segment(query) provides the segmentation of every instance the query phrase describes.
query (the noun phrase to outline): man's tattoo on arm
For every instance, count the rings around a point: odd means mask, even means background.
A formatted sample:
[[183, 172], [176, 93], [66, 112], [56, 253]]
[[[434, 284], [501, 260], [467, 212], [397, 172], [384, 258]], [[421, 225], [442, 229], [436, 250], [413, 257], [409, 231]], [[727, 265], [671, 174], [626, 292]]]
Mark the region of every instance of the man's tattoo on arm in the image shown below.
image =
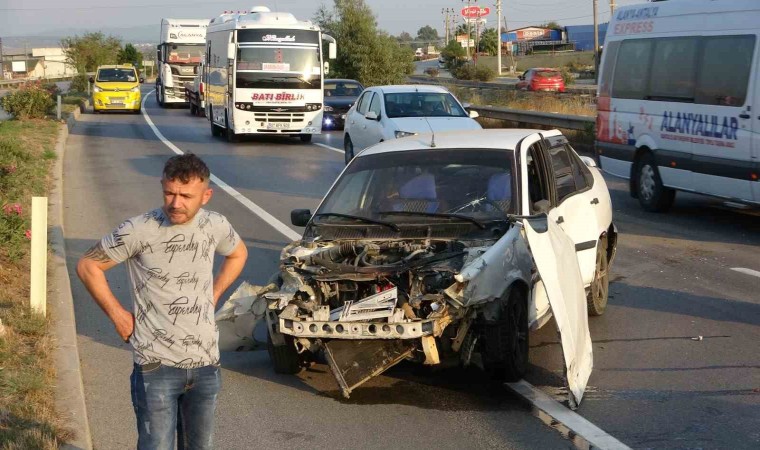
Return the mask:
[[84, 254], [84, 258], [90, 259], [102, 263], [107, 263], [112, 261], [110, 257], [106, 254], [100, 242], [99, 242], [93, 246]]

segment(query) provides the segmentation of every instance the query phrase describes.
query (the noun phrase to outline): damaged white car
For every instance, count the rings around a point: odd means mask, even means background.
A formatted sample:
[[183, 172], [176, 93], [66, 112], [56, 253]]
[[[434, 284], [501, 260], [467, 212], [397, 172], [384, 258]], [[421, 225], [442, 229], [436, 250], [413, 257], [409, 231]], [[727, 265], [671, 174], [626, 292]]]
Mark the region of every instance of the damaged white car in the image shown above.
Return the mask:
[[278, 373], [296, 373], [322, 352], [344, 396], [348, 397], [353, 389], [401, 361], [412, 360], [426, 365], [469, 364], [476, 358], [498, 378], [513, 382], [523, 377], [528, 367], [529, 331], [545, 325], [553, 314], [561, 339], [571, 406], [580, 403], [593, 364], [587, 314], [602, 315], [607, 303], [609, 267], [615, 252], [617, 234], [612, 221], [610, 196], [605, 182], [592, 159], [579, 157], [559, 131], [515, 130], [481, 130], [416, 136], [382, 143], [360, 153], [342, 172], [314, 214], [307, 210], [293, 210], [292, 224], [306, 227], [303, 237], [282, 250], [279, 274], [268, 287], [244, 285], [217, 314], [222, 350], [239, 350], [252, 346], [255, 321], [267, 320], [269, 354]]

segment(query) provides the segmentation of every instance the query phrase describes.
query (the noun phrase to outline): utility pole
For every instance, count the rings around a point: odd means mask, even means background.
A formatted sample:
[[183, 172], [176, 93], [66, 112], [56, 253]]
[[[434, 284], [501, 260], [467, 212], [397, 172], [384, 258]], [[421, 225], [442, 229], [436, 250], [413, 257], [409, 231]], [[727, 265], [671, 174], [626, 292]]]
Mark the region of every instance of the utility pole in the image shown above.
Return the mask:
[[[467, 40], [466, 44], [467, 57], [469, 61], [470, 55], [470, 49], [471, 27], [471, 21], [466, 17], [464, 18], [467, 24]], [[467, 3], [469, 9], [469, 6], [470, 8], [472, 2], [478, 3], [477, 2], [477, 0], [462, 0], [462, 1]]]
[[598, 52], [599, 48], [598, 25], [598, 15], [597, 11], [598, 7], [598, 0], [593, 0], [593, 13], [594, 35], [594, 57], [595, 75], [595, 79], [598, 79]]
[[4, 80], [5, 75], [4, 68], [3, 47], [2, 38], [0, 38], [0, 80]]
[[500, 76], [502, 75], [502, 52], [501, 29], [502, 5], [502, 0], [496, 0], [497, 14], [496, 28], [497, 34], [497, 75]]
[[614, 15], [615, 5], [616, 7], [615, 0], [610, 0], [610, 9], [611, 17]]
[[442, 8], [442, 13], [444, 16], [445, 40], [444, 46], [447, 45], [450, 39], [450, 26], [452, 22], [451, 17], [455, 11], [453, 8]]

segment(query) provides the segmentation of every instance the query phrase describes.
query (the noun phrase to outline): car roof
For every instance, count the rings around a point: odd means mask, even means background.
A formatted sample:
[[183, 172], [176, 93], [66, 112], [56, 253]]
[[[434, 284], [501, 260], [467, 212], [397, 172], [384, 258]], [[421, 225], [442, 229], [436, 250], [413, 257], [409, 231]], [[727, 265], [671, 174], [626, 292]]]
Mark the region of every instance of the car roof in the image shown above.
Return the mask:
[[353, 79], [333, 78], [330, 78], [332, 79], [325, 79], [324, 81], [325, 83], [332, 82], [351, 82], [359, 84], [362, 84], [358, 81]]
[[387, 85], [385, 86], [375, 86], [370, 89], [380, 90], [383, 93], [403, 93], [412, 92], [435, 93], [450, 93], [445, 87], [430, 85]]
[[123, 65], [102, 65], [97, 68], [97, 70], [104, 69], [113, 69], [117, 68], [122, 69], [135, 69], [134, 65], [129, 64], [125, 64]]
[[385, 141], [370, 147], [360, 153], [357, 157], [400, 151], [421, 150], [435, 151], [439, 149], [499, 149], [514, 151], [521, 140], [536, 133], [544, 133], [544, 137], [562, 134], [556, 130], [522, 129], [484, 129], [482, 130], [452, 131], [435, 133], [435, 147], [430, 146], [433, 137], [431, 133], [421, 134], [404, 138]]

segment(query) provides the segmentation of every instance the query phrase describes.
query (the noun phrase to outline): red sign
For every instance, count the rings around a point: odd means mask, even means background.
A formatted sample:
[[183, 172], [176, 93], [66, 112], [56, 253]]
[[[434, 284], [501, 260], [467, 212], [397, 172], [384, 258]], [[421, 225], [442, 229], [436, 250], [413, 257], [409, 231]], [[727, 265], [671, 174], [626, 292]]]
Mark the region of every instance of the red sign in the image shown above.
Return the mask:
[[490, 14], [490, 7], [485, 7], [472, 6], [466, 7], [461, 9], [461, 14], [464, 18], [475, 19], [486, 16]]

